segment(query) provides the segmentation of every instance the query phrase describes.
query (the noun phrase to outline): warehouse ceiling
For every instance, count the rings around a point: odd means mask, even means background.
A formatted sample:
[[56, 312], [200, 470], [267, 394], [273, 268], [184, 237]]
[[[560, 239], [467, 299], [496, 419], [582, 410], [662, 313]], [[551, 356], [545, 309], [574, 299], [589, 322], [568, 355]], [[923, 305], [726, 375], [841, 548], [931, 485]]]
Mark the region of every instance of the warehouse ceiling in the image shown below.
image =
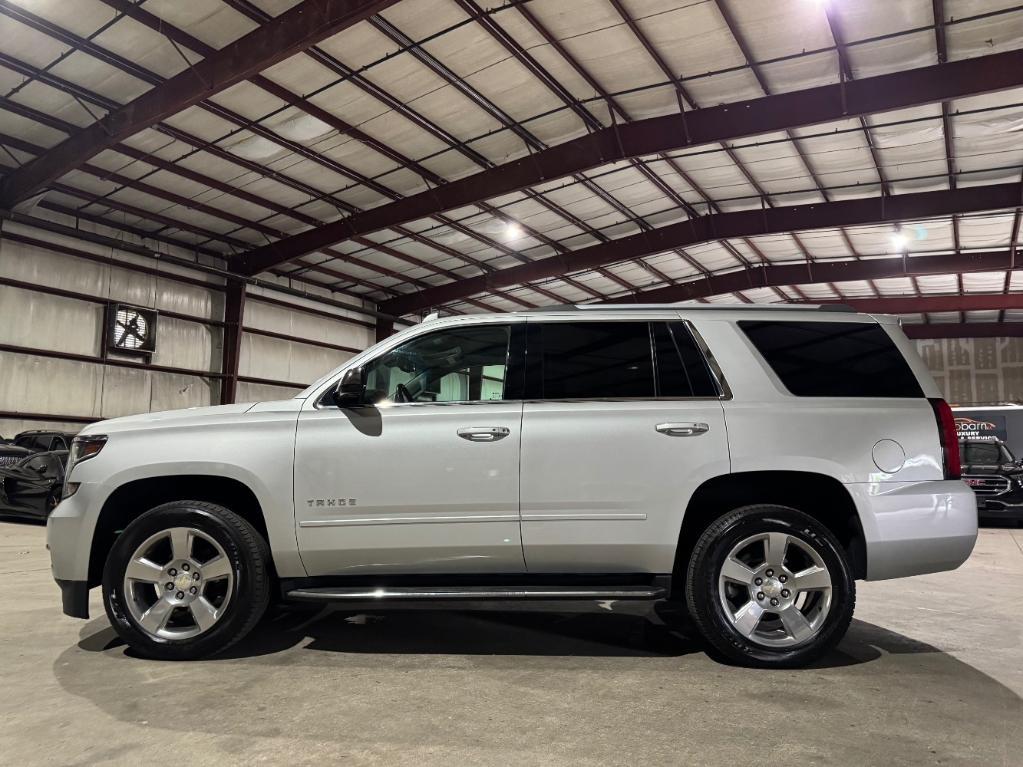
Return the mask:
[[144, 237], [154, 250], [171, 243], [221, 257], [239, 274], [269, 273], [371, 300], [393, 314], [510, 310], [588, 301], [850, 302], [871, 310], [902, 313], [909, 322], [1000, 323], [1023, 320], [1023, 274], [1017, 268], [1023, 160], [1023, 6], [995, 0], [574, 0], [567, 2], [264, 0], [0, 0], [0, 205], [33, 216], [70, 218]]

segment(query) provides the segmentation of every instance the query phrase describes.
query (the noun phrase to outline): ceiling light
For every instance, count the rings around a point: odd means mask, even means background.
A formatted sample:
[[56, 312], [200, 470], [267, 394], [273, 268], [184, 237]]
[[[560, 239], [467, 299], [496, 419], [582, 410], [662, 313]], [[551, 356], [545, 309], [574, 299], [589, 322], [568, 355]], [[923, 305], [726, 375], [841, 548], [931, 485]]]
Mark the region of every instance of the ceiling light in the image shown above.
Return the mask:
[[523, 228], [517, 222], [511, 221], [505, 222], [503, 234], [508, 240], [515, 240], [521, 238], [524, 234]]
[[894, 249], [900, 251], [905, 250], [910, 242], [909, 237], [901, 232], [896, 232], [891, 237], [891, 244]]

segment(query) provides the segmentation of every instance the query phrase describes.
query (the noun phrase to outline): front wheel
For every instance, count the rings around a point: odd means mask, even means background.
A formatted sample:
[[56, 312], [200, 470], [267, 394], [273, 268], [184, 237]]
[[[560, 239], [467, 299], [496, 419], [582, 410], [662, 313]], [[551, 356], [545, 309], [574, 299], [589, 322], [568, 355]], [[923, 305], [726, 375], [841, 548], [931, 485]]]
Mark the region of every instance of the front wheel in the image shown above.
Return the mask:
[[855, 586], [846, 554], [830, 530], [816, 520], [802, 512], [782, 506], [756, 505], [733, 510], [710, 525], [698, 539], [689, 563], [685, 594], [689, 609], [703, 637], [728, 660], [753, 667], [798, 667], [808, 664], [834, 647], [846, 632], [851, 621], [855, 602]]
[[177, 501], [157, 507], [136, 518], [117, 539], [107, 559], [104, 571], [103, 594], [107, 616], [122, 639], [139, 654], [154, 659], [181, 660], [202, 658], [221, 652], [247, 634], [256, 624], [267, 607], [270, 591], [270, 555], [266, 541], [248, 522], [224, 507], [202, 501]]

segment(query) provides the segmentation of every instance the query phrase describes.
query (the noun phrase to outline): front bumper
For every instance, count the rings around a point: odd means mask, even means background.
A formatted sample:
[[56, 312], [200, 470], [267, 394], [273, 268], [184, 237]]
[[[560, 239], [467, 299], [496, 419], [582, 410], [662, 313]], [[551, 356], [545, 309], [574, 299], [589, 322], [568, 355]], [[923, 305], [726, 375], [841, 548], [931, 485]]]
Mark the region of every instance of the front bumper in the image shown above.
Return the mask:
[[91, 500], [96, 486], [83, 483], [74, 495], [62, 501], [47, 518], [47, 546], [50, 552], [52, 574], [62, 593], [63, 612], [71, 617], [88, 618], [89, 561], [91, 545], [83, 545], [82, 541], [91, 541], [95, 524], [95, 516], [89, 513]]
[[972, 490], [959, 480], [916, 482], [855, 483], [846, 485], [855, 502], [863, 529], [867, 553], [867, 580], [881, 580], [955, 569], [969, 558], [976, 540], [978, 519], [977, 500]]
[[1018, 493], [1004, 498], [999, 496], [984, 498], [978, 498], [978, 510], [981, 518], [992, 520], [1000, 519], [1009, 520], [1023, 520], [1023, 500]]
[[87, 581], [68, 581], [59, 579], [55, 580], [62, 593], [62, 609], [65, 615], [76, 618], [89, 619], [89, 587]]

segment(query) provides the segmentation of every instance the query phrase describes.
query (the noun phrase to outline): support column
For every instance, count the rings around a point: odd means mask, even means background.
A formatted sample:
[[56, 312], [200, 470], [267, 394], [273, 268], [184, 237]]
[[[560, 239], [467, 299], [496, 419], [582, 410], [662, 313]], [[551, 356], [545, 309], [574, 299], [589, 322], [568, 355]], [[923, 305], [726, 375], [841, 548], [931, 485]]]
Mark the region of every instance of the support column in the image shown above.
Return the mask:
[[393, 321], [378, 317], [377, 319], [375, 341], [379, 342], [387, 338], [394, 333], [394, 325]]
[[238, 379], [241, 342], [246, 292], [244, 280], [229, 279], [226, 285], [222, 353], [222, 372], [224, 376], [221, 380], [220, 404], [231, 404], [235, 402]]

